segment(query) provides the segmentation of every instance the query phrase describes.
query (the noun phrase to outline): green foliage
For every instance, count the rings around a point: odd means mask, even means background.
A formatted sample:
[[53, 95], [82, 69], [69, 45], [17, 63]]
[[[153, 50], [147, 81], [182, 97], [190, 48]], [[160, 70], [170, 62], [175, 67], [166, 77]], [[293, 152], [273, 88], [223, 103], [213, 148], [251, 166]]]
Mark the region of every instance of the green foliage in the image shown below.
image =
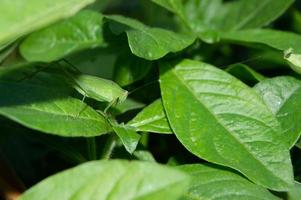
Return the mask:
[[292, 0], [128, 0], [96, 1], [92, 0], [0, 0], [0, 199], [40, 200], [103, 199], [156, 200], [247, 199], [271, 199], [300, 200], [301, 162], [301, 49], [300, 2]]
[[238, 199], [269, 200], [274, 200], [279, 199], [275, 196], [274, 196], [265, 189], [261, 187], [250, 182], [238, 174], [230, 171], [226, 168], [222, 168], [218, 166], [212, 165], [193, 164], [189, 165], [184, 165], [177, 168], [191, 175], [193, 179], [190, 184], [190, 188], [189, 190], [182, 199], [185, 200], [197, 200], [214, 198], [225, 199], [240, 200]]
[[[114, 160], [116, 161], [98, 161], [87, 163], [61, 173], [49, 178], [32, 188], [21, 197], [21, 200], [39, 200], [43, 199], [55, 200], [59, 199], [63, 200], [76, 199], [81, 200], [90, 199], [101, 200], [106, 199], [117, 200], [121, 199], [128, 200], [132, 199], [141, 200], [163, 199], [172, 200], [176, 199], [185, 192], [189, 182], [189, 176], [177, 170], [155, 164], [148, 162], [131, 162]], [[161, 176], [165, 177], [163, 180]], [[157, 181], [161, 178], [160, 182]]]

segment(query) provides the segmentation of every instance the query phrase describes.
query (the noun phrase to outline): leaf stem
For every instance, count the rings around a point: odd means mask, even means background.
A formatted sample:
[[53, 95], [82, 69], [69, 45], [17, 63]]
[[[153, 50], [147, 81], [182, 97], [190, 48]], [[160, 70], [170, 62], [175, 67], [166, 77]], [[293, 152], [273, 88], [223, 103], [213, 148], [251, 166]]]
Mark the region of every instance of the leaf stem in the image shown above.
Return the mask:
[[92, 138], [87, 138], [87, 143], [88, 159], [91, 160], [97, 160], [97, 149], [96, 138], [94, 137], [90, 137]]
[[107, 140], [104, 147], [101, 157], [101, 159], [109, 159], [111, 156], [114, 149], [116, 145], [116, 135], [113, 133], [112, 133]]

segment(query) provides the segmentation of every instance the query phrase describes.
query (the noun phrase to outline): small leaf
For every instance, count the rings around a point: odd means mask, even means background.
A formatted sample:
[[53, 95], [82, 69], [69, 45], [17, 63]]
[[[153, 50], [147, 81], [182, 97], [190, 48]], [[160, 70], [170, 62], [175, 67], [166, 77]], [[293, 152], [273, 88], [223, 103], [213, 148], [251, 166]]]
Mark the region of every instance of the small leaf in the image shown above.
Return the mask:
[[173, 52], [177, 52], [182, 50], [192, 44], [195, 40], [195, 36], [188, 34], [182, 34], [159, 28], [155, 28], [149, 27], [134, 19], [128, 18], [122, 16], [114, 15], [106, 15], [105, 17], [110, 20], [123, 25], [123, 27], [118, 27], [119, 31], [113, 30], [117, 28], [115, 23], [115, 27], [111, 24], [111, 28], [113, 32], [118, 33], [125, 31], [127, 35], [128, 39], [129, 46], [133, 54], [139, 57], [149, 60], [156, 60], [164, 56], [169, 53]]
[[118, 84], [122, 86], [126, 86], [131, 84], [144, 78], [150, 70], [152, 66], [151, 62], [128, 54], [124, 54], [124, 55], [119, 56], [116, 61], [114, 67], [114, 79]]
[[149, 162], [127, 161], [116, 160], [112, 161], [99, 161], [89, 162], [71, 169], [65, 171], [50, 177], [36, 185], [27, 191], [21, 196], [20, 200], [72, 200], [70, 199], [85, 200], [89, 199], [98, 200], [153, 200], [157, 199], [174, 200], [179, 198], [187, 189], [189, 182], [189, 177], [182, 172], [165, 166]]
[[29, 33], [35, 31], [59, 20], [65, 18], [69, 17], [73, 15], [79, 10], [90, 3], [94, 2], [94, 0], [42, 0], [44, 1], [36, 0], [12, 0], [14, 1], [6, 0], [2, 0], [0, 3], [0, 11], [1, 15], [0, 20], [0, 46], [1, 46]]
[[249, 179], [258, 184], [274, 190], [284, 191], [289, 189], [293, 181], [292, 166], [288, 149], [280, 138], [282, 137], [282, 131], [279, 123], [273, 114], [267, 107], [257, 93], [253, 90], [227, 73], [208, 64], [190, 60], [185, 60], [173, 67], [169, 64], [165, 63], [161, 66], [160, 84], [163, 103], [170, 125], [180, 142], [191, 152], [199, 157], [211, 162], [227, 166], [235, 169], [246, 175]]
[[177, 169], [180, 169], [193, 177], [190, 187], [189, 191], [180, 200], [202, 200], [206, 199], [233, 200], [249, 199], [256, 200], [277, 200], [278, 198], [270, 193], [269, 191], [262, 187], [254, 184], [249, 181], [241, 176], [225, 168], [213, 165], [197, 164], [193, 164], [189, 165], [185, 165], [177, 167]]
[[153, 156], [149, 151], [143, 150], [136, 150], [133, 154], [135, 157], [142, 161], [152, 162], [156, 162], [155, 158]]
[[135, 127], [137, 131], [141, 131], [159, 133], [164, 133], [168, 134], [172, 132], [169, 126], [164, 110], [161, 99], [158, 99], [145, 108], [134, 118], [129, 122], [128, 121], [128, 125]]
[[131, 127], [124, 124], [118, 124], [117, 122], [111, 121], [111, 124], [112, 128], [121, 140], [127, 151], [131, 154], [134, 152], [137, 146], [141, 136], [140, 135], [136, 133], [135, 129]]
[[265, 79], [265, 77], [254, 70], [248, 66], [243, 64], [235, 64], [230, 66], [225, 70], [229, 73], [239, 79], [245, 83], [249, 85], [253, 85], [264, 79]]
[[287, 77], [283, 76], [264, 80], [257, 84], [254, 88], [260, 95], [266, 104], [272, 111], [275, 115], [282, 126], [283, 131], [283, 135], [282, 140], [290, 148], [296, 143], [301, 133], [301, 81], [298, 80], [292, 77]]
[[85, 49], [97, 47], [105, 45], [104, 40], [102, 34], [102, 22], [103, 16], [96, 12], [87, 10], [78, 13], [78, 14], [70, 18], [63, 21], [57, 23], [39, 31], [35, 32], [31, 34], [22, 42], [20, 47], [20, 51], [23, 57], [27, 60], [32, 62], [35, 61], [50, 62], [64, 57], [69, 54]]

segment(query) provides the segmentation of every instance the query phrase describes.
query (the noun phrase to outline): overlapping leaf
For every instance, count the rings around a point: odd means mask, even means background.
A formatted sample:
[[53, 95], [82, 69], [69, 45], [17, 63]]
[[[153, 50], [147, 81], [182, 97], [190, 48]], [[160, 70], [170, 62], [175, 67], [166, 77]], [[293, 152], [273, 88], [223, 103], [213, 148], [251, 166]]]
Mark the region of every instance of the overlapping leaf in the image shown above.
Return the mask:
[[301, 81], [298, 80], [292, 77], [287, 77], [283, 76], [270, 79], [263, 80], [255, 86], [255, 90], [259, 93], [266, 104], [272, 111], [275, 115], [280, 123], [281, 123], [284, 134], [282, 139], [288, 147], [292, 147], [297, 141], [301, 133]]
[[301, 52], [301, 36], [297, 34], [294, 33], [275, 30], [267, 29], [256, 29], [252, 30], [245, 30], [230, 32], [225, 32], [220, 35], [222, 39], [227, 40], [234, 42], [241, 43], [255, 43], [260, 44], [267, 45], [273, 48], [284, 51], [289, 49], [293, 49], [294, 53], [300, 54]]
[[277, 200], [278, 198], [272, 195], [269, 191], [262, 187], [254, 184], [237, 174], [224, 168], [219, 167], [212, 165], [193, 164], [191, 165], [187, 165], [179, 166], [178, 168], [187, 173], [193, 177], [190, 187], [189, 191], [180, 200], [199, 200], [208, 199], [231, 200], [239, 200], [243, 199], [256, 200]]
[[136, 132], [134, 128], [126, 125], [124, 124], [118, 124], [117, 122], [113, 121], [112, 120], [111, 124], [114, 131], [118, 136], [123, 144], [126, 150], [131, 154], [134, 152], [137, 146], [140, 139], [140, 135]]
[[10, 42], [17, 39], [22, 36], [46, 26], [59, 20], [74, 15], [78, 10], [91, 3], [95, 0], [42, 0], [44, 1], [36, 0], [12, 0], [2, 0], [0, 3], [0, 11], [1, 15], [0, 20], [0, 46]]
[[22, 55], [26, 60], [31, 61], [39, 61], [48, 62], [56, 60], [74, 52], [89, 48], [93, 48], [99, 46], [104, 46], [105, 44], [102, 33], [102, 22], [103, 16], [97, 12], [91, 11], [86, 10], [78, 13], [78, 14], [70, 18], [50, 26], [46, 28], [29, 35], [22, 43], [20, 47], [20, 51]]
[[158, 99], [145, 108], [134, 118], [129, 122], [128, 121], [128, 125], [135, 127], [137, 131], [141, 131], [159, 133], [172, 133], [171, 129], [170, 129], [162, 103], [162, 99]]
[[258, 94], [253, 90], [235, 78], [221, 70], [207, 64], [189, 60], [184, 60], [175, 66], [165, 63], [161, 67], [160, 84], [164, 107], [171, 127], [177, 137], [181, 142], [189, 151], [198, 156], [211, 162], [231, 167], [241, 172], [254, 182], [274, 190], [287, 190], [293, 182], [292, 168], [288, 149], [284, 143], [280, 138], [283, 136], [281, 127], [273, 114], [264, 103]]
[[60, 173], [48, 178], [27, 191], [26, 193], [21, 196], [20, 200], [69, 200], [73, 199], [82, 200], [90, 199], [99, 200], [150, 200], [157, 199], [174, 200], [179, 198], [187, 189], [189, 181], [189, 177], [183, 172], [153, 163], [149, 162], [140, 162], [134, 161], [132, 162], [116, 160], [114, 161], [100, 161], [90, 162]]
[[182, 50], [192, 44], [195, 40], [195, 36], [188, 34], [182, 34], [159, 28], [155, 28], [149, 27], [136, 20], [116, 15], [106, 15], [106, 18], [119, 24], [119, 26], [116, 24], [111, 24], [111, 28], [114, 33], [118, 34], [124, 31], [126, 32], [128, 39], [129, 46], [133, 54], [139, 57], [149, 60], [155, 60], [160, 58], [171, 52], [177, 52]]

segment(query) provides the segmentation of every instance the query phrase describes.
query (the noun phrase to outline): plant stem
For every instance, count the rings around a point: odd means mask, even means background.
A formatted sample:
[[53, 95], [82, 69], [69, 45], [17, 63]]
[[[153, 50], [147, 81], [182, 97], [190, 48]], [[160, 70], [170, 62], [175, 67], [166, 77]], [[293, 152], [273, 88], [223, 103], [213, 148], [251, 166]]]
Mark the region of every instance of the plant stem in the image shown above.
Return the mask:
[[92, 138], [87, 138], [87, 143], [88, 159], [91, 160], [97, 160], [97, 148], [96, 141], [95, 137], [90, 137]]
[[108, 159], [110, 158], [113, 151], [116, 145], [116, 137], [114, 133], [112, 133], [107, 140], [104, 147], [101, 157], [101, 159]]

